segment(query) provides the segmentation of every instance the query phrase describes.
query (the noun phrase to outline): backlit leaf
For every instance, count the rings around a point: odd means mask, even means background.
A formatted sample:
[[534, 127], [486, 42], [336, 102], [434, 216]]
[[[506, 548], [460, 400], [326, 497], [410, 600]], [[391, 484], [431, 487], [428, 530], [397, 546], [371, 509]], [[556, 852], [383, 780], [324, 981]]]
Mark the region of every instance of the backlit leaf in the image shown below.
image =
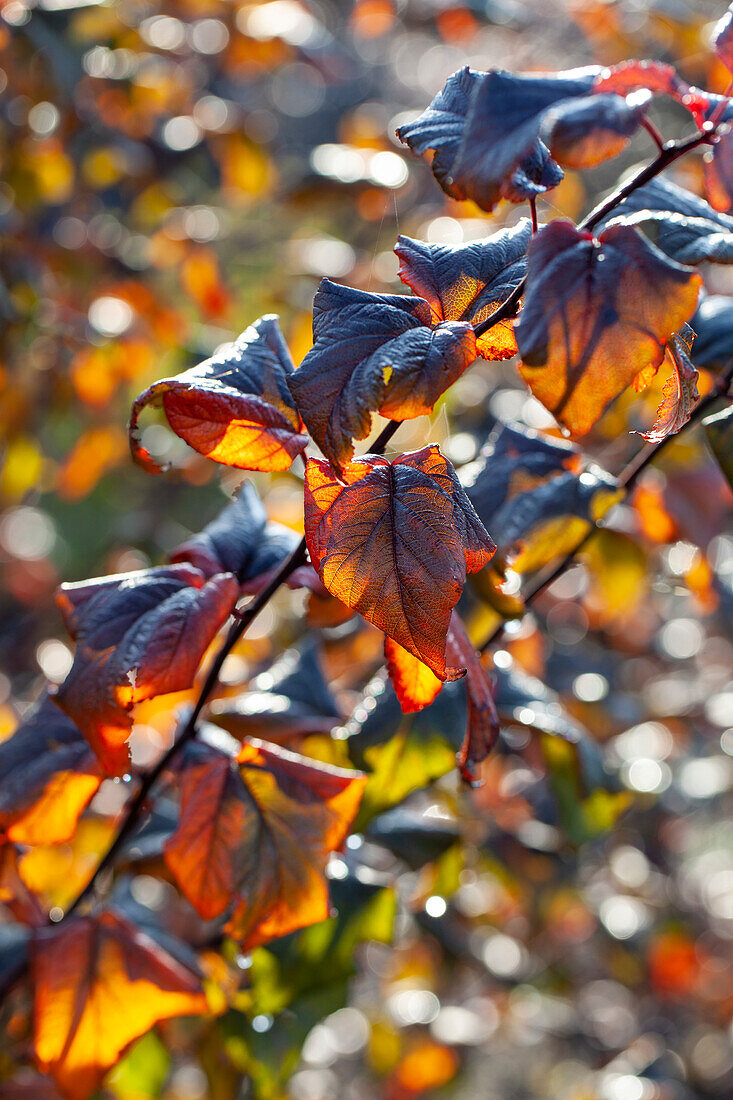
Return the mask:
[[594, 94], [603, 95], [610, 92], [625, 96], [638, 90], [647, 90], [655, 94], [668, 95], [688, 109], [699, 124], [703, 123], [712, 95], [697, 88], [692, 88], [677, 72], [672, 65], [654, 60], [644, 60], [630, 59], [603, 70], [596, 79], [593, 86]]
[[670, 261], [630, 227], [614, 225], [596, 239], [563, 221], [555, 221], [538, 232], [530, 246], [528, 285], [524, 306], [515, 331], [522, 359], [520, 372], [535, 396], [576, 436], [587, 433], [609, 404], [646, 368], [660, 366], [668, 336], [688, 321], [694, 310], [701, 277]]
[[87, 741], [77, 726], [45, 695], [12, 736], [0, 744], [0, 826], [13, 842], [30, 845], [65, 841], [72, 836], [79, 817], [101, 784], [102, 774], [99, 764]]
[[480, 72], [466, 68], [453, 75], [422, 116], [398, 130], [398, 136], [417, 154], [434, 149], [433, 170], [438, 181], [452, 198], [471, 199], [485, 210], [491, 210], [500, 198], [528, 198], [528, 191], [521, 186], [525, 178], [530, 185], [529, 193], [540, 193], [556, 185], [562, 178], [562, 173], [539, 140], [543, 119], [550, 107], [565, 99], [590, 94], [597, 69], [576, 70], [551, 76], [517, 75], [502, 71]]
[[696, 334], [694, 345], [694, 361], [697, 366], [708, 367], [716, 371], [727, 367], [733, 359], [733, 297], [722, 295], [706, 295], [701, 301], [691, 320], [690, 324]]
[[150, 472], [157, 473], [162, 470], [140, 442], [138, 421], [141, 411], [152, 403], [160, 401], [172, 430], [199, 453], [224, 465], [253, 470], [276, 471], [288, 469], [294, 458], [304, 450], [307, 440], [288, 388], [288, 379], [294, 367], [275, 315], [266, 315], [257, 320], [232, 344], [226, 345], [215, 356], [177, 376], [154, 383], [136, 399], [131, 413], [130, 438], [133, 457]]
[[621, 152], [638, 128], [649, 104], [650, 93], [636, 92], [626, 98], [613, 94], [596, 94], [561, 102], [549, 110], [542, 123], [541, 134], [552, 155], [564, 166], [576, 169], [590, 168]]
[[125, 1049], [156, 1022], [176, 1016], [203, 1013], [207, 1007], [197, 978], [126, 920], [110, 911], [97, 917], [79, 917], [57, 928], [43, 928], [35, 934], [32, 950], [32, 974], [35, 998], [34, 1021], [36, 1058], [40, 1069], [51, 1074], [66, 1100], [87, 1100]]
[[730, 132], [723, 133], [719, 136], [717, 141], [712, 148], [706, 151], [703, 162], [705, 187], [709, 202], [715, 210], [729, 215], [733, 210], [733, 137]]
[[674, 261], [683, 264], [697, 264], [707, 261], [733, 264], [733, 218], [719, 212], [703, 199], [682, 187], [660, 177], [633, 192], [628, 198], [618, 205], [604, 224], [608, 226], [619, 224], [632, 225], [643, 230], [657, 247]]
[[676, 433], [689, 422], [692, 412], [701, 398], [697, 389], [698, 373], [690, 359], [690, 355], [695, 334], [689, 325], [685, 325], [678, 334], [672, 336], [667, 347], [666, 358], [673, 369], [664, 384], [662, 400], [657, 411], [657, 418], [651, 428], [641, 435], [650, 443], [659, 443], [668, 436]]
[[245, 947], [251, 947], [328, 917], [328, 894], [324, 872], [329, 853], [340, 847], [357, 812], [366, 780], [362, 774], [324, 766], [255, 739], [246, 741], [236, 760], [212, 749], [200, 748], [183, 774], [180, 824], [165, 848], [165, 859], [185, 895], [205, 919], [220, 916], [234, 905], [226, 930]]
[[325, 461], [309, 460], [306, 472], [305, 529], [311, 559], [327, 589], [428, 665], [441, 680], [457, 678], [462, 670], [446, 666], [445, 643], [452, 610], [460, 596], [467, 572], [476, 572], [488, 562], [496, 549], [473, 509], [452, 468], [435, 445], [389, 460], [369, 454], [347, 465], [341, 482]]
[[[475, 326], [484, 320], [508, 298], [526, 274], [526, 254], [531, 234], [531, 224], [523, 218], [515, 227], [502, 230], [490, 237], [457, 246], [431, 244], [400, 235], [395, 251], [400, 261], [400, 278], [430, 304], [433, 322], [450, 320], [467, 322]], [[499, 323], [477, 341], [477, 352], [487, 359], [505, 359], [517, 353], [512, 322], [507, 320]]]
[[432, 702], [442, 688], [442, 682], [428, 666], [389, 637], [385, 637], [384, 653], [386, 665], [394, 688], [404, 714], [418, 711]]
[[[494, 746], [499, 732], [499, 724], [489, 677], [467, 635], [460, 616], [453, 611], [446, 644], [446, 657], [451, 663], [467, 669], [465, 680], [468, 703], [466, 734], [457, 756], [459, 768], [464, 779], [473, 780], [472, 766], [485, 758]], [[388, 638], [385, 642], [385, 655], [388, 671], [403, 712], [408, 713], [422, 709], [433, 701], [442, 687], [442, 683], [428, 667]]]
[[[200, 532], [193, 535], [176, 548], [170, 557], [173, 562], [189, 562], [208, 578], [218, 573], [234, 573], [240, 582], [243, 593], [258, 592], [300, 541], [298, 534], [282, 524], [270, 521], [257, 491], [251, 482], [245, 482], [230, 503]], [[293, 588], [318, 583], [310, 567], [295, 570], [286, 583]]]
[[315, 297], [313, 319], [314, 345], [290, 380], [290, 388], [309, 431], [325, 455], [336, 466], [353, 456], [353, 440], [367, 437], [374, 412], [400, 421], [430, 412], [438, 398], [476, 358], [476, 343], [472, 327], [466, 322], [441, 322], [431, 329], [431, 309], [425, 301], [416, 297], [372, 294], [323, 280]]
[[484, 525], [500, 533], [497, 562], [510, 563], [515, 572], [529, 572], [570, 551], [588, 530], [592, 522], [597, 522], [622, 496], [613, 478], [596, 466], [580, 472], [578, 450], [563, 441], [544, 437], [536, 432], [502, 424], [492, 433], [477, 462], [461, 472], [467, 493]]
[[122, 775], [130, 764], [127, 743], [132, 727], [131, 708], [142, 700], [191, 687], [203, 654], [230, 613], [240, 592], [237, 580], [229, 573], [220, 573], [208, 580], [197, 570], [183, 564], [61, 586], [58, 600], [77, 646], [73, 667], [54, 698], [79, 727], [96, 753], [107, 775]]
[[340, 722], [339, 708], [324, 677], [317, 645], [310, 643], [297, 650], [286, 651], [269, 669], [250, 681], [246, 691], [234, 697], [214, 701], [210, 707], [213, 721], [236, 737], [257, 736], [278, 742], [295, 736], [318, 733], [326, 734]]

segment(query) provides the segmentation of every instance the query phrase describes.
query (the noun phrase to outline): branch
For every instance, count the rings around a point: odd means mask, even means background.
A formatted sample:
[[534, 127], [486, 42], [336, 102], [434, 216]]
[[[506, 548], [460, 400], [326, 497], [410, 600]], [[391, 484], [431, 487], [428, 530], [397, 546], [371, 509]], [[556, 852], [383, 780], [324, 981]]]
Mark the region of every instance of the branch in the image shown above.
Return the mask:
[[[706, 128], [686, 139], [675, 142], [669, 142], [662, 146], [657, 157], [604, 200], [577, 225], [578, 230], [591, 230], [618, 205], [633, 192], [650, 181], [677, 160], [696, 147], [712, 142], [716, 128], [706, 123]], [[517, 285], [506, 301], [474, 329], [477, 340], [499, 322], [515, 316], [526, 285], [526, 275]]]
[[[670, 435], [656, 444], [651, 444], [642, 448], [627, 465], [618, 477], [618, 486], [627, 493], [633, 488], [646, 468], [656, 459], [664, 448], [683, 431], [697, 423], [713, 404], [722, 396], [727, 394], [733, 381], [733, 363], [725, 373], [718, 378], [712, 390], [699, 403], [694, 410], [687, 424], [675, 435]], [[599, 529], [600, 524], [593, 523], [574, 548], [565, 555], [556, 566], [538, 576], [523, 595], [526, 608], [563, 573]], [[480, 647], [480, 652], [485, 652], [504, 632], [506, 621], [502, 621]]]

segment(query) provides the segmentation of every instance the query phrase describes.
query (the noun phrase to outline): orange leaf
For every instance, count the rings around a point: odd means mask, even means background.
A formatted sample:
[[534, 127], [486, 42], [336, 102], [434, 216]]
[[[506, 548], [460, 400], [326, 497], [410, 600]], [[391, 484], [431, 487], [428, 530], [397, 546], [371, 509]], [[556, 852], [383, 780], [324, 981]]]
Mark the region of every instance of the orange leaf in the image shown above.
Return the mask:
[[659, 443], [668, 436], [679, 432], [689, 421], [693, 410], [701, 398], [697, 389], [698, 372], [689, 357], [695, 333], [687, 324], [679, 332], [671, 337], [666, 354], [672, 365], [672, 372], [664, 383], [661, 402], [657, 411], [657, 419], [648, 432], [641, 433], [644, 439], [651, 443]]
[[629, 226], [611, 226], [596, 239], [564, 221], [555, 221], [538, 232], [530, 245], [528, 283], [524, 306], [515, 330], [522, 360], [519, 370], [535, 396], [575, 435], [584, 435], [608, 406], [644, 369], [661, 364], [668, 336], [687, 321], [695, 309], [701, 277], [667, 258]]
[[[473, 782], [472, 766], [486, 758], [496, 742], [499, 732], [499, 722], [489, 676], [467, 635], [461, 617], [454, 611], [452, 615], [446, 643], [446, 657], [453, 665], [465, 667], [468, 710], [466, 734], [456, 760], [464, 780]], [[407, 713], [423, 709], [433, 701], [442, 687], [442, 683], [428, 667], [390, 639], [385, 638], [385, 655], [388, 671], [403, 711]]]
[[204, 653], [232, 609], [240, 590], [235, 576], [222, 572], [207, 581], [200, 571], [184, 564], [147, 570], [62, 586], [58, 601], [70, 632], [78, 641], [73, 667], [54, 699], [76, 723], [91, 745], [107, 775], [122, 775], [129, 765], [128, 739], [133, 725], [130, 713], [134, 704], [155, 696], [190, 688]]
[[197, 978], [129, 922], [109, 911], [97, 917], [76, 918], [56, 928], [44, 928], [35, 934], [31, 955], [35, 995], [34, 1012], [35, 1050], [40, 1070], [51, 1073], [66, 1100], [86, 1100], [127, 1047], [158, 1021], [177, 1016], [203, 1013], [207, 1006]]
[[75, 724], [45, 695], [41, 702], [27, 717], [11, 738], [0, 744], [0, 770], [3, 780], [0, 790], [0, 825], [12, 841], [29, 845], [58, 843], [69, 839], [73, 834], [80, 815], [101, 784], [102, 774], [98, 763], [86, 740]]
[[133, 405], [130, 423], [130, 442], [133, 458], [149, 472], [158, 473], [166, 468], [159, 466], [140, 442], [138, 423], [140, 414], [145, 407], [160, 399], [173, 431], [197, 452], [217, 462], [238, 468], [265, 471], [281, 471], [289, 468], [293, 460], [306, 446], [307, 438], [302, 432], [302, 423], [288, 388], [288, 379], [293, 369], [290, 353], [280, 331], [277, 316], [267, 315], [260, 318], [235, 341], [208, 360], [177, 376], [159, 381], [140, 394]]
[[479, 520], [452, 467], [434, 444], [416, 452], [399, 456], [392, 461], [369, 454], [345, 465], [343, 482], [326, 462], [310, 459], [306, 467], [305, 530], [311, 560], [328, 590], [429, 666], [442, 681], [463, 676], [463, 670], [446, 666], [445, 646], [451, 612], [460, 597], [467, 572], [477, 572], [491, 559], [496, 547]]
[[388, 671], [403, 712], [408, 713], [421, 710], [435, 699], [442, 687], [442, 682], [428, 666], [389, 637], [385, 637], [384, 653]]
[[315, 297], [313, 319], [314, 346], [289, 380], [290, 388], [314, 440], [334, 466], [353, 457], [353, 439], [364, 439], [369, 432], [373, 412], [398, 420], [405, 420], [429, 413], [440, 396], [476, 358], [476, 342], [472, 327], [465, 320], [440, 322], [430, 328], [431, 308], [422, 298], [368, 293], [323, 280]]
[[212, 748], [197, 746], [193, 762], [183, 773], [180, 824], [165, 846], [165, 859], [182, 892], [205, 920], [219, 916], [235, 904], [226, 930], [248, 948], [327, 918], [329, 911], [325, 871], [329, 853], [340, 847], [357, 812], [367, 778], [360, 773], [328, 767], [256, 739], [248, 739], [235, 760]]
[[[399, 278], [429, 303], [434, 321], [467, 321], [474, 326], [484, 321], [510, 296], [526, 273], [526, 253], [531, 234], [529, 219], [522, 219], [514, 228], [502, 230], [488, 238], [457, 246], [438, 245], [400, 236], [395, 251], [400, 261]], [[512, 320], [506, 320], [493, 327], [477, 341], [477, 351], [483, 357], [493, 360], [509, 358], [517, 352]]]

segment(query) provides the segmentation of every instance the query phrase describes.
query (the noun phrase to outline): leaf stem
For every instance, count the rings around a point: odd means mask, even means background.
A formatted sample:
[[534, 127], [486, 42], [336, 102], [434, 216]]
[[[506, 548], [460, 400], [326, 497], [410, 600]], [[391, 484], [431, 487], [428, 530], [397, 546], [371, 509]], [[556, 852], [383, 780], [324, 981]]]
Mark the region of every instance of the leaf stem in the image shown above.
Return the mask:
[[[712, 140], [715, 128], [706, 123], [706, 129], [680, 141], [663, 144], [656, 158], [613, 192], [586, 216], [577, 226], [578, 230], [585, 231], [593, 229], [613, 209], [636, 190], [653, 179], [666, 168], [693, 149]], [[517, 285], [505, 302], [483, 321], [474, 327], [477, 340], [499, 322], [515, 316], [526, 284], [526, 275]]]

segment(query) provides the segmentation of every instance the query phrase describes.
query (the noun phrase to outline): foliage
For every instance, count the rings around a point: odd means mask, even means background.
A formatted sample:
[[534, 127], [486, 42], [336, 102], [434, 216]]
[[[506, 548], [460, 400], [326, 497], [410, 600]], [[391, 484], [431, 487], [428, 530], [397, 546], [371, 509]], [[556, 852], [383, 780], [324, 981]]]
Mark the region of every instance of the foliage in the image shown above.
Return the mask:
[[[147, 515], [147, 555], [130, 540], [97, 577], [58, 586], [56, 604], [75, 651], [56, 637], [37, 647], [46, 685], [22, 671], [24, 641], [10, 666], [22, 687], [0, 714], [0, 991], [9, 1044], [0, 1061], [2, 1095], [162, 1097], [209, 1095], [221, 1100], [336, 1095], [335, 1062], [365, 1052], [353, 1096], [475, 1095], [484, 1086], [468, 1048], [487, 1053], [500, 1096], [528, 1092], [515, 1051], [546, 1042], [540, 1066], [583, 1037], [568, 1080], [532, 1080], [533, 1095], [631, 1098], [672, 1094], [679, 1070], [660, 1037], [660, 1007], [707, 1021], [685, 1058], [704, 1095], [730, 1084], [728, 855], [715, 837], [707, 863], [692, 850], [716, 817], [685, 825], [686, 806], [719, 799], [731, 786], [729, 718], [731, 645], [715, 630], [730, 608], [731, 544], [721, 533], [730, 477], [733, 302], [715, 266], [733, 258], [729, 174], [733, 17], [729, 11], [712, 32], [709, 93], [665, 60], [628, 60], [624, 26], [595, 43], [604, 62], [552, 73], [457, 67], [427, 108], [392, 128], [451, 200], [445, 203], [376, 126], [342, 110], [354, 144], [319, 141], [309, 153], [320, 186], [288, 177], [290, 147], [313, 94], [327, 112], [348, 87], [349, 41], [364, 63], [396, 30], [394, 5], [358, 0], [339, 39], [303, 4], [280, 0], [233, 9], [187, 1], [185, 16], [115, 4], [56, 10], [4, 4], [0, 46], [17, 90], [4, 123], [29, 130], [8, 153], [12, 264], [1, 288], [11, 362], [28, 351], [36, 374], [50, 370], [68, 421], [45, 409], [24, 374], [5, 385], [9, 436], [0, 488], [9, 506], [0, 523], [9, 592], [18, 605], [41, 609], [57, 579], [35, 483], [100, 526], [96, 494], [130, 482], [122, 513]], [[424, 237], [400, 234], [387, 260], [411, 294], [371, 290], [372, 267], [341, 266], [325, 235], [304, 245], [314, 304], [306, 309], [263, 243], [253, 290], [234, 298], [236, 261], [214, 243], [230, 205], [252, 234], [267, 204], [293, 227], [329, 180], [365, 254], [381, 239], [390, 189], [431, 214]], [[236, 124], [249, 110], [232, 89], [262, 79], [292, 130], [270, 153]], [[456, 65], [481, 24], [473, 9], [440, 6], [433, 25]], [[132, 458], [168, 488], [147, 490], [122, 467], [118, 400], [129, 401]], [[58, 250], [90, 249], [84, 264], [27, 246], [52, 226]], [[67, 118], [47, 99], [25, 103], [55, 81], [77, 97]], [[212, 460], [230, 500], [214, 514], [207, 488]], [[35, 437], [67, 437], [63, 460], [48, 462]], [[687, 846], [690, 866], [670, 886], [664, 861]], [[219, 211], [198, 202], [196, 177], [225, 198]], [[260, 315], [236, 338], [233, 319], [245, 302]], [[624, 176], [606, 162], [633, 153], [646, 159]], [[504, 1023], [510, 1060], [489, 1040]], [[598, 1074], [598, 1049], [618, 1054]], [[77, 295], [88, 319], [74, 330]], [[462, 239], [439, 240], [440, 221]], [[606, 195], [581, 218], [595, 188]]]

